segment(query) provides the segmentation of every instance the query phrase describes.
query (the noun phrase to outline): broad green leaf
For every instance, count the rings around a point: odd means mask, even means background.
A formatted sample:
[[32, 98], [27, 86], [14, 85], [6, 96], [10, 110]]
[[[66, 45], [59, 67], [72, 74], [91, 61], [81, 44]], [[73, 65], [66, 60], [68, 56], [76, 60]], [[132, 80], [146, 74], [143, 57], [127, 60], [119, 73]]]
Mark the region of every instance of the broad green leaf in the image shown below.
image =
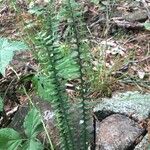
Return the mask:
[[5, 75], [5, 71], [6, 67], [10, 64], [9, 63], [12, 59], [14, 55], [14, 52], [17, 51], [22, 51], [27, 49], [27, 47], [23, 42], [17, 41], [8, 41], [8, 39], [4, 38], [0, 38], [0, 72], [4, 77]]
[[150, 22], [146, 22], [145, 21], [144, 26], [146, 30], [150, 30]]
[[4, 110], [3, 109], [3, 100], [0, 96], [0, 111]]
[[31, 139], [29, 140], [23, 144], [23, 150], [43, 150], [44, 148], [40, 141], [35, 139]]
[[10, 128], [2, 128], [4, 129], [0, 129], [0, 150], [18, 150], [18, 147], [21, 145], [22, 141], [21, 137], [20, 137], [19, 133], [14, 130]]
[[30, 138], [32, 137], [36, 137], [36, 136], [42, 129], [41, 117], [39, 112], [36, 108], [32, 108], [28, 113], [26, 117], [25, 116], [24, 126], [26, 135]]

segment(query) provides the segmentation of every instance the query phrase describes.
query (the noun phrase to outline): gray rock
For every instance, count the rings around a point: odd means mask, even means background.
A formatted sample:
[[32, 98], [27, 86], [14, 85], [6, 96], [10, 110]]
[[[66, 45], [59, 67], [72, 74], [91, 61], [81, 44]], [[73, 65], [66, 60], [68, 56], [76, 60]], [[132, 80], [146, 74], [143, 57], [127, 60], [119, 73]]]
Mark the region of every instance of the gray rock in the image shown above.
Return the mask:
[[115, 114], [106, 118], [102, 121], [98, 123], [96, 133], [97, 133], [96, 138], [96, 150], [126, 150], [130, 148], [132, 148], [132, 150], [135, 143], [135, 142], [145, 131], [145, 129], [144, 129], [138, 125], [139, 124], [129, 118], [123, 115]]
[[94, 107], [94, 111], [100, 121], [111, 114], [115, 113], [124, 114], [128, 116], [132, 116], [135, 119], [140, 120], [138, 121], [145, 119], [149, 117], [150, 111], [150, 94], [142, 94], [138, 92], [127, 92], [125, 93], [119, 93], [115, 95], [111, 98], [106, 98], [102, 99], [98, 105], [96, 105], [95, 109]]

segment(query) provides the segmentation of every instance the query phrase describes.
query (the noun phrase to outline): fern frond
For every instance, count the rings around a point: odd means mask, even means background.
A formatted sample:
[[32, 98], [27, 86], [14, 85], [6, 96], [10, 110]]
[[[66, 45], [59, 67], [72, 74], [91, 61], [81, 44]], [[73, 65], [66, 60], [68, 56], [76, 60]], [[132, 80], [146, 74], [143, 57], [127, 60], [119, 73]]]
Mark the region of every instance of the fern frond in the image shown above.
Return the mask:
[[[43, 26], [41, 28], [40, 33], [35, 32], [35, 38], [32, 34], [33, 41], [33, 45], [35, 45], [35, 52], [41, 67], [41, 69], [38, 78], [38, 89], [39, 95], [48, 101], [53, 105], [57, 121], [57, 125], [59, 129], [61, 138], [62, 148], [60, 149], [71, 150], [75, 150], [80, 148], [80, 150], [87, 150], [88, 148], [89, 133], [87, 129], [88, 123], [88, 112], [86, 93], [86, 89], [84, 63], [85, 43], [84, 38], [86, 33], [84, 29], [84, 24], [82, 20], [82, 12], [79, 5], [73, 0], [64, 0], [61, 13], [58, 14], [58, 11], [55, 10], [55, 1], [51, 0], [43, 13], [41, 17], [41, 21]], [[80, 122], [77, 120], [79, 129], [73, 125], [73, 116], [70, 110], [70, 105], [65, 89], [65, 83], [68, 79], [72, 79], [77, 77], [80, 81], [79, 90], [81, 99], [78, 114], [79, 119], [80, 117]], [[68, 34], [63, 41], [59, 35], [59, 28], [60, 22], [66, 21], [68, 29]], [[62, 46], [65, 42], [68, 46], [70, 50], [69, 55], [62, 55], [63, 48]]]
[[[41, 32], [37, 34], [36, 39], [36, 43], [35, 43], [37, 51], [38, 51], [38, 59], [41, 66], [41, 75], [39, 78], [39, 86], [38, 86], [42, 91], [47, 90], [47, 91], [43, 93], [47, 93], [46, 98], [44, 94], [42, 96], [48, 100], [52, 105], [54, 109], [57, 122], [57, 125], [60, 132], [61, 145], [61, 149], [68, 150], [75, 150], [74, 147], [74, 140], [72, 130], [71, 119], [69, 111], [68, 111], [70, 107], [69, 104], [65, 89], [65, 87], [63, 79], [61, 76], [63, 74], [64, 58], [61, 53], [60, 49], [60, 45], [58, 41], [57, 28], [57, 23], [58, 25], [56, 18], [54, 18], [52, 13], [50, 12], [53, 10], [48, 10], [51, 8], [48, 8], [46, 16], [47, 16], [45, 28], [45, 31], [41, 31]], [[76, 71], [76, 69], [72, 71]]]
[[[61, 67], [57, 67], [57, 62], [59, 65], [62, 58], [60, 54], [59, 53], [59, 49], [56, 45], [55, 47], [53, 41], [51, 43], [51, 39], [47, 37], [48, 38], [41, 36], [43, 41], [43, 46], [42, 46], [45, 50], [45, 54], [42, 54], [42, 59], [40, 60], [41, 62], [42, 68], [47, 75], [47, 76], [45, 79], [47, 78], [46, 82], [50, 82], [48, 83], [47, 84], [48, 88], [46, 87], [44, 88], [45, 85], [43, 83], [43, 88], [48, 90], [49, 93], [49, 101], [53, 104], [60, 132], [62, 140], [62, 148], [68, 150], [73, 150], [73, 140], [72, 131], [69, 119], [70, 118], [68, 110], [69, 110], [69, 107], [67, 97], [65, 94], [65, 88], [63, 84], [62, 85], [63, 82], [59, 74], [59, 71], [62, 70]], [[50, 99], [51, 97], [52, 99], [51, 101]]]
[[[81, 103], [80, 101], [81, 116], [82, 116], [80, 121], [81, 127], [81, 149], [83, 150], [87, 150], [88, 148], [89, 133], [87, 128], [88, 126], [88, 118], [89, 110], [87, 107], [86, 89], [84, 77], [84, 68], [83, 64], [82, 49], [82, 44], [84, 35], [84, 31], [83, 26], [84, 26], [82, 18], [82, 13], [77, 13], [76, 10], [78, 10], [80, 8], [78, 4], [73, 0], [66, 0], [66, 12], [69, 12], [69, 18], [71, 21], [71, 25], [70, 23], [72, 30], [74, 40], [75, 38], [75, 42], [76, 48], [73, 50], [77, 52], [76, 59], [77, 63], [79, 67], [78, 73], [79, 71], [80, 87], [80, 93]], [[82, 10], [78, 11], [81, 12], [81, 11]]]

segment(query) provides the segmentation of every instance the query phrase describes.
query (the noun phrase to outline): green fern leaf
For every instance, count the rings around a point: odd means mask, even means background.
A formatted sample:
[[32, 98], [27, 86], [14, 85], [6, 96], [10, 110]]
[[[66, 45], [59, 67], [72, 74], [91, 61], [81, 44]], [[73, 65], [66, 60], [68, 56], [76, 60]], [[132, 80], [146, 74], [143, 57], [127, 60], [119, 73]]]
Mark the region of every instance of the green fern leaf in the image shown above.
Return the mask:
[[47, 77], [43, 75], [35, 75], [32, 79], [33, 84], [35, 88], [35, 89], [40, 97], [44, 100], [50, 101], [50, 99], [54, 99], [53, 94], [54, 96], [54, 90], [53, 92], [54, 85], [52, 84], [52, 80], [51, 80]]
[[0, 99], [0, 113], [3, 109], [3, 100], [1, 96]]
[[24, 125], [26, 135], [30, 138], [35, 138], [37, 135], [42, 129], [41, 117], [39, 112], [36, 108], [32, 108], [28, 113], [26, 117], [25, 116]]
[[78, 71], [79, 69], [76, 63], [73, 58], [69, 55], [67, 56], [66, 56], [56, 63], [59, 64], [55, 67], [59, 70], [59, 76], [67, 80], [71, 80], [79, 77]]
[[72, 34], [69, 37], [73, 39], [69, 41], [74, 41], [74, 50], [77, 54], [75, 58], [76, 58], [77, 65], [79, 66], [79, 71], [78, 69], [80, 83], [79, 87], [80, 97], [80, 106], [79, 106], [81, 111], [80, 116], [81, 116], [80, 119], [82, 123], [80, 125], [80, 149], [83, 150], [87, 150], [88, 148], [89, 137], [89, 133], [87, 129], [88, 123], [89, 110], [87, 107], [87, 99], [86, 94], [87, 88], [87, 82], [86, 82], [84, 77], [85, 77], [86, 70], [84, 64], [85, 59], [84, 58], [84, 53], [86, 53], [86, 49], [84, 45], [85, 41], [86, 34], [84, 20], [83, 22], [82, 6], [78, 6], [80, 5], [74, 0], [66, 0], [64, 4], [66, 9], [66, 12], [69, 12], [68, 21], [69, 24], [72, 30]]
[[14, 55], [14, 52], [17, 51], [22, 51], [27, 49], [27, 47], [23, 42], [17, 41], [8, 41], [8, 39], [4, 38], [0, 38], [0, 72], [4, 77], [5, 75], [5, 71], [6, 67], [10, 64], [9, 63], [12, 59]]
[[4, 129], [0, 129], [0, 150], [18, 150], [18, 148], [21, 144], [22, 143], [22, 139], [20, 137], [19, 133], [14, 130], [10, 128], [2, 128]]

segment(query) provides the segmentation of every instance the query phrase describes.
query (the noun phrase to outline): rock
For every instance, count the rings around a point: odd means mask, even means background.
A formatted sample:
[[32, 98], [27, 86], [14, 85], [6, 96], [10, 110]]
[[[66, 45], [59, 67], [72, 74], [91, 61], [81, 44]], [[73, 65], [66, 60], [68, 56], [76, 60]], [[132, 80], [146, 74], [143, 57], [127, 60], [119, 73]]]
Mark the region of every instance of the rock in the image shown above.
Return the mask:
[[144, 129], [138, 125], [139, 124], [129, 118], [123, 115], [115, 114], [106, 118], [102, 121], [98, 123], [96, 133], [96, 150], [126, 150], [130, 148], [133, 148], [136, 140], [145, 132], [145, 129]]
[[132, 117], [136, 120], [144, 120], [149, 117], [150, 111], [150, 94], [146, 93], [148, 94], [142, 94], [136, 91], [134, 92], [118, 93], [111, 98], [106, 98], [102, 99], [99, 103], [94, 109], [94, 111], [96, 115], [100, 121], [106, 117], [110, 115], [115, 113], [124, 114], [128, 116]]
[[[117, 141], [120, 136], [122, 140], [124, 140], [124, 144], [121, 143], [122, 141], [116, 142], [116, 146], [120, 146], [119, 143], [120, 142], [122, 146], [124, 145], [124, 147], [119, 148], [119, 150], [123, 150], [131, 146], [131, 149], [135, 149], [140, 150], [145, 150], [143, 149], [142, 148], [144, 144], [145, 148], [147, 144], [146, 138], [147, 140], [147, 136], [143, 138], [142, 142], [141, 139], [137, 139], [137, 143], [135, 143], [136, 137], [139, 137], [141, 133], [144, 136], [146, 134], [146, 130], [145, 129], [141, 129], [135, 121], [136, 120], [137, 122], [141, 122], [149, 118], [150, 116], [150, 94], [146, 93], [142, 94], [138, 92], [128, 92], [124, 93], [119, 93], [115, 94], [112, 98], [106, 98], [102, 99], [98, 105], [94, 108], [94, 112], [100, 122], [99, 124], [98, 122], [98, 128], [96, 132], [97, 136], [97, 139], [102, 140], [104, 141], [102, 144], [98, 143], [98, 145], [102, 145], [100, 149], [105, 150], [102, 146], [105, 146], [106, 150], [115, 150], [115, 146], [111, 148], [111, 145], [115, 143], [111, 141], [113, 138]], [[123, 117], [115, 117], [111, 114], [120, 114], [125, 116]], [[107, 139], [108, 137], [107, 143], [107, 148], [106, 145], [104, 140]], [[129, 127], [130, 130], [126, 130], [129, 128], [126, 126], [131, 126], [131, 130]], [[120, 131], [124, 131], [122, 132], [126, 134], [121, 134]], [[114, 136], [114, 132], [116, 132], [116, 136]], [[129, 139], [132, 141], [127, 141], [125, 140]], [[106, 132], [103, 131], [108, 131], [106, 135]], [[113, 117], [114, 118], [110, 118], [108, 117]], [[129, 137], [127, 137], [126, 133]], [[109, 141], [110, 143], [109, 145], [108, 143]], [[129, 119], [132, 118], [133, 120]], [[110, 131], [112, 130], [113, 132]], [[132, 131], [133, 133], [130, 132]], [[129, 142], [128, 144], [126, 143]]]

